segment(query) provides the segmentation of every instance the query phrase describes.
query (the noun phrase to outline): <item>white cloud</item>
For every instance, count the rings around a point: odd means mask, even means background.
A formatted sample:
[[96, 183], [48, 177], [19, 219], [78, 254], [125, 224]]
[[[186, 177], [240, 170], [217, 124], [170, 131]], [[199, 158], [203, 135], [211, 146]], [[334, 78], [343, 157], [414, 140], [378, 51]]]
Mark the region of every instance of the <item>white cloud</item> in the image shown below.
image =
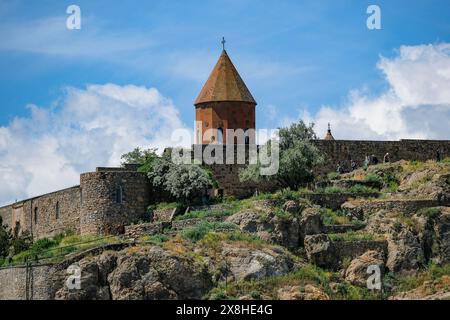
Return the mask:
[[347, 104], [340, 108], [336, 108], [329, 106], [323, 106], [315, 115], [311, 115], [306, 111], [300, 116], [307, 121], [312, 121], [316, 123], [316, 132], [323, 136], [326, 131], [327, 123], [331, 121], [335, 138], [342, 139], [391, 139], [395, 140], [405, 138], [432, 139], [450, 139], [450, 43], [432, 45], [404, 46], [400, 47], [398, 56], [392, 59], [381, 57], [377, 67], [383, 72], [389, 86], [387, 90], [378, 96], [374, 96], [365, 90], [355, 90], [349, 93]]
[[120, 164], [120, 156], [136, 147], [157, 147], [161, 149], [172, 144], [170, 140], [173, 130], [185, 127], [180, 119], [178, 111], [171, 101], [160, 94], [157, 89], [134, 86], [135, 85], [120, 86], [112, 84], [90, 85], [85, 89], [67, 88], [64, 97], [51, 108], [41, 108], [34, 105], [29, 106], [30, 117], [16, 118], [6, 127], [0, 127], [0, 203], [5, 203], [74, 185], [79, 183], [79, 173], [92, 170], [97, 166], [114, 166]]

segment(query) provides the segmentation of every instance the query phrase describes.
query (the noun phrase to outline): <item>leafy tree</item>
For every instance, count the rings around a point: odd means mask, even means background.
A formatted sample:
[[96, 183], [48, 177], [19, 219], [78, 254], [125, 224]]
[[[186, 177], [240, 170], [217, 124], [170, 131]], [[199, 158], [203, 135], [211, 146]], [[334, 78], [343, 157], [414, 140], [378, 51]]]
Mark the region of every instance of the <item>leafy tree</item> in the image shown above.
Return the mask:
[[2, 219], [0, 216], [0, 259], [5, 257], [8, 255], [12, 237], [11, 231], [5, 225], [4, 227]]
[[169, 193], [175, 199], [184, 203], [194, 202], [200, 200], [213, 185], [213, 181], [211, 177], [205, 169], [198, 165], [190, 164], [174, 164], [168, 155], [156, 159], [153, 163], [152, 169], [148, 172], [148, 176], [154, 188], [160, 191]]
[[[279, 129], [279, 169], [277, 173], [273, 175], [264, 176], [260, 174], [261, 163], [250, 165], [240, 173], [240, 180], [243, 182], [259, 182], [268, 181], [273, 183], [282, 188], [286, 188], [297, 189], [312, 181], [314, 177], [312, 169], [323, 162], [323, 157], [320, 153], [317, 147], [311, 141], [317, 139], [313, 129], [314, 124], [306, 125], [302, 120], [286, 128]], [[273, 142], [269, 140], [262, 150], [266, 150], [271, 151], [270, 147]]]
[[137, 164], [141, 165], [140, 171], [146, 172], [150, 169], [152, 164], [154, 160], [158, 158], [158, 155], [156, 154], [157, 148], [151, 148], [142, 150], [138, 147], [132, 151], [121, 156], [122, 161], [122, 165], [129, 164]]
[[206, 193], [215, 183], [210, 173], [199, 165], [193, 164], [176, 164], [171, 161], [171, 149], [166, 149], [162, 156], [156, 155], [156, 149], [141, 150], [137, 148], [121, 157], [127, 163], [137, 163], [141, 164], [139, 171], [147, 173], [153, 187], [153, 193], [164, 196], [161, 198], [167, 198], [163, 195], [167, 195], [170, 199], [186, 203], [192, 203], [201, 200]]

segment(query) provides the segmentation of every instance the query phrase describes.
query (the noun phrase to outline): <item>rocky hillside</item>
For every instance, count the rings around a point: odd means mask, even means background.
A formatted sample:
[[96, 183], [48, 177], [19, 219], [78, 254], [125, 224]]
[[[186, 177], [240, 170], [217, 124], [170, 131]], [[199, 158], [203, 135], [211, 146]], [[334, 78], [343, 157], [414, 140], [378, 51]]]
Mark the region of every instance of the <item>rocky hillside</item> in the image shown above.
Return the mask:
[[[97, 253], [83, 256], [77, 261], [82, 271], [82, 290], [68, 290], [62, 280], [68, 275], [62, 267], [55, 275], [54, 299], [294, 299], [298, 300], [347, 299], [449, 299], [450, 285], [450, 162], [411, 163], [403, 162], [374, 166], [348, 174], [333, 177], [315, 190], [293, 191], [287, 190], [239, 201], [231, 200], [212, 206], [193, 208], [177, 216], [155, 213], [152, 222], [127, 227], [120, 249], [102, 250]], [[381, 271], [382, 290], [369, 290], [367, 284], [369, 277], [368, 270], [375, 266]]]

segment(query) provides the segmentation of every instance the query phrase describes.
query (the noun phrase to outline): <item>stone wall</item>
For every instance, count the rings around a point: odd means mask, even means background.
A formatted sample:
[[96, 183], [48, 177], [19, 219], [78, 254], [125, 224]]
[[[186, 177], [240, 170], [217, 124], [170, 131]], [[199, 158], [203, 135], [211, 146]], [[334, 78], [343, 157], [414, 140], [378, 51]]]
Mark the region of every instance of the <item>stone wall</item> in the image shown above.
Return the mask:
[[342, 205], [342, 209], [346, 211], [350, 215], [356, 217], [361, 217], [365, 214], [372, 214], [378, 211], [383, 209], [389, 211], [398, 212], [403, 213], [408, 215], [412, 215], [421, 209], [426, 208], [441, 206], [450, 206], [450, 201], [441, 202], [436, 200], [429, 200], [425, 199], [423, 200], [355, 200], [347, 202]]
[[80, 207], [81, 203], [79, 186], [74, 187], [51, 193], [19, 202], [2, 208], [0, 208], [0, 214], [4, 223], [20, 234], [25, 231], [29, 231], [35, 240], [44, 237], [49, 237], [68, 230], [79, 232], [80, 212]]
[[[69, 275], [66, 271], [70, 265], [75, 264], [86, 256], [94, 255], [98, 255], [105, 251], [112, 250], [120, 250], [131, 245], [128, 243], [118, 243], [116, 244], [109, 244], [84, 251], [78, 254], [74, 255], [59, 263], [38, 264], [27, 266], [17, 266], [0, 268], [0, 300], [52, 300], [56, 298], [56, 294], [64, 285]], [[83, 278], [85, 274], [81, 269], [81, 280], [83, 286]]]
[[49, 279], [49, 275], [53, 274], [52, 270], [54, 266], [50, 265], [41, 265], [28, 268], [24, 266], [5, 268], [0, 269], [0, 300], [45, 300], [52, 299], [52, 293], [51, 291], [52, 283]]
[[350, 168], [350, 160], [353, 159], [359, 167], [361, 167], [367, 155], [375, 155], [381, 163], [385, 154], [389, 152], [391, 162], [402, 160], [423, 160], [435, 159], [438, 149], [442, 157], [450, 157], [450, 140], [411, 140], [389, 141], [372, 141], [336, 140], [332, 141], [324, 140], [315, 140], [314, 142], [319, 149], [325, 155], [325, 164], [316, 169], [318, 173], [327, 173], [336, 170], [336, 166], [338, 162], [343, 163], [346, 167]]
[[150, 191], [149, 182], [147, 176], [143, 173], [132, 171], [98, 171], [100, 172], [83, 173], [80, 178], [80, 183], [82, 194], [82, 203], [80, 225], [81, 234], [119, 234], [125, 232], [125, 226], [146, 218], [147, 208], [150, 203]]
[[309, 200], [313, 203], [329, 209], [336, 210], [340, 209], [341, 205], [345, 203], [348, 199], [355, 198], [379, 197], [379, 193], [351, 193], [347, 194], [341, 193], [305, 193], [301, 196]]
[[306, 253], [309, 261], [320, 267], [328, 268], [336, 270], [343, 266], [341, 265], [345, 259], [353, 259], [361, 255], [370, 250], [381, 251], [386, 257], [388, 252], [387, 241], [383, 240], [359, 241], [331, 241], [328, 235], [324, 234], [319, 234], [315, 235], [310, 235], [305, 237], [304, 244]]

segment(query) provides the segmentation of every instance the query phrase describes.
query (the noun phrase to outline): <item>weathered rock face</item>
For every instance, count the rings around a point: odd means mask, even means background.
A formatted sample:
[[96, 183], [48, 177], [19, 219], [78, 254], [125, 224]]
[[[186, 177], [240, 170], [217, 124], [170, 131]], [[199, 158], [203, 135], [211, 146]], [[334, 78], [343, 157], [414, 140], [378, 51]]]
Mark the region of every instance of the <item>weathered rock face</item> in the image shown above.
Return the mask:
[[303, 206], [293, 201], [288, 201], [283, 205], [284, 211], [290, 215], [282, 218], [274, 213], [273, 208], [259, 204], [252, 209], [245, 210], [227, 218], [226, 222], [234, 223], [238, 225], [241, 230], [246, 232], [255, 233], [263, 240], [275, 243], [286, 247], [289, 249], [295, 250], [303, 245], [304, 236], [321, 233], [323, 229], [320, 213], [317, 208], [307, 208], [302, 210]]
[[205, 267], [185, 257], [172, 254], [159, 247], [139, 248], [134, 254], [130, 249], [117, 252], [107, 252], [98, 257], [84, 259], [79, 262], [82, 271], [81, 290], [68, 290], [65, 286], [56, 293], [56, 299], [107, 299], [122, 300], [135, 299], [139, 300], [158, 299], [199, 299], [213, 287], [212, 277]]
[[310, 235], [318, 234], [322, 232], [323, 228], [321, 217], [319, 211], [315, 208], [307, 208], [302, 212], [299, 224], [301, 241], [304, 241], [305, 236]]
[[[388, 255], [386, 265], [389, 270], [395, 272], [409, 270], [417, 270], [425, 265], [425, 256], [423, 248], [423, 243], [420, 242], [419, 237], [416, 230], [409, 226], [401, 222], [398, 218], [398, 213], [389, 212], [385, 210], [380, 210], [369, 218], [366, 228], [370, 233], [379, 234], [384, 236], [388, 243]], [[421, 224], [416, 222], [418, 226]]]
[[319, 234], [317, 235], [312, 235], [306, 236], [304, 242], [306, 254], [309, 262], [323, 268], [337, 270], [341, 268], [345, 259], [353, 259], [363, 254], [368, 251], [377, 251], [385, 253], [387, 251], [386, 247], [387, 245], [385, 240], [376, 240], [368, 241], [364, 240], [358, 241], [331, 241], [328, 235], [324, 234]]
[[308, 284], [304, 286], [287, 286], [279, 289], [277, 293], [280, 300], [330, 300], [329, 296], [320, 289], [312, 285]]
[[317, 235], [310, 235], [305, 237], [304, 244], [306, 253], [309, 261], [321, 267], [333, 265], [337, 264], [334, 257], [334, 254], [329, 237], [325, 234], [319, 234]]
[[254, 280], [272, 276], [282, 275], [291, 271], [296, 267], [295, 263], [290, 255], [288, 255], [286, 251], [281, 248], [270, 248], [254, 249], [246, 247], [242, 247], [225, 244], [222, 250], [222, 255], [226, 262], [229, 273], [227, 276], [236, 281], [245, 280]]
[[368, 251], [360, 256], [352, 260], [349, 266], [345, 271], [344, 276], [345, 279], [353, 284], [361, 286], [365, 286], [367, 281], [368, 276], [367, 271], [369, 266], [375, 265], [379, 267], [381, 272], [384, 273], [384, 253], [379, 251]]
[[432, 281], [426, 281], [420, 286], [412, 290], [406, 292], [402, 292], [396, 295], [389, 298], [391, 300], [450, 300], [450, 292], [448, 289], [450, 285], [450, 276], [445, 275], [438, 280]]
[[283, 210], [291, 214], [296, 215], [300, 213], [302, 208], [301, 207], [298, 203], [292, 200], [288, 200], [290, 201], [286, 201], [283, 205]]
[[245, 210], [227, 218], [227, 222], [233, 223], [237, 224], [242, 231], [253, 233], [257, 234], [261, 239], [267, 241], [282, 245], [290, 249], [295, 249], [299, 247], [300, 243], [299, 220], [296, 216], [291, 216], [288, 218], [280, 218], [274, 214], [272, 210], [268, 208], [264, 209], [255, 209]]
[[436, 238], [439, 248], [439, 263], [450, 263], [450, 207], [442, 208], [440, 216], [435, 220], [434, 227]]

